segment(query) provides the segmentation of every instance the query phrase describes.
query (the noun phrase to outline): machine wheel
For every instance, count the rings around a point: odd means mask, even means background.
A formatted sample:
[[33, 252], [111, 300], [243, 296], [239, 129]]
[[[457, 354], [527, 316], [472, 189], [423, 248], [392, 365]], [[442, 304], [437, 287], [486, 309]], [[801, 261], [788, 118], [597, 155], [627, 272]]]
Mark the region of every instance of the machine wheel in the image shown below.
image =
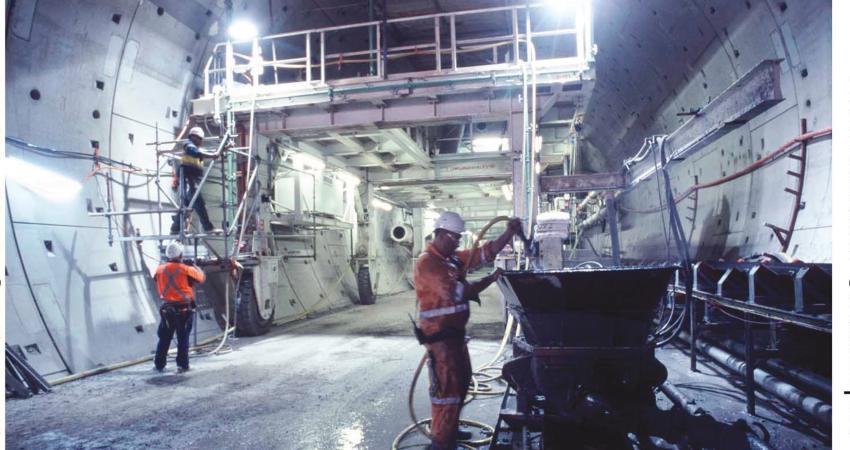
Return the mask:
[[364, 305], [371, 305], [375, 303], [375, 299], [373, 294], [368, 266], [362, 266], [357, 273], [357, 279], [359, 298], [359, 304]]
[[268, 319], [263, 319], [260, 314], [257, 305], [253, 282], [253, 273], [246, 271], [241, 278], [238, 293], [239, 302], [236, 306], [236, 336], [258, 336], [268, 332], [274, 319], [274, 311]]

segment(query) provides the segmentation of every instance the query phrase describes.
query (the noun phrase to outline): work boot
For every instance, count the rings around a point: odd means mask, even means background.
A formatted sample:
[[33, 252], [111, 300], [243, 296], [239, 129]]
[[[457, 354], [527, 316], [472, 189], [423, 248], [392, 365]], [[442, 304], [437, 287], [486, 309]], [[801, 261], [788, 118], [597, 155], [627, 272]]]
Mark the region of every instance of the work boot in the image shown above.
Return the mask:
[[191, 369], [188, 367], [178, 367], [177, 374], [178, 372], [178, 374], [187, 372]]
[[223, 230], [220, 228], [211, 227], [206, 229], [203, 232], [209, 235], [219, 235], [223, 234]]
[[459, 441], [469, 441], [472, 439], [473, 435], [471, 432], [460, 429], [459, 428], [457, 432], [457, 436], [456, 440]]

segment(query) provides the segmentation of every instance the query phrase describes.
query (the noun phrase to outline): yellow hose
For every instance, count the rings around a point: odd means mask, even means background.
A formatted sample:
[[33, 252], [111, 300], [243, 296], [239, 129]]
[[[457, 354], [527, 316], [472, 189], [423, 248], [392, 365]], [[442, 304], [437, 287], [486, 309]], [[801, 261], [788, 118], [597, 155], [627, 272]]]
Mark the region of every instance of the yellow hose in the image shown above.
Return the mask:
[[[149, 361], [153, 359], [154, 355], [150, 355], [144, 357], [126, 361], [73, 374], [50, 382], [53, 386], [73, 381], [90, 376], [108, 372], [114, 370], [135, 365]], [[208, 338], [202, 341], [195, 346], [189, 348], [190, 351], [199, 349], [216, 340], [222, 335], [218, 333], [218, 335]], [[177, 349], [170, 349], [169, 354], [175, 353]], [[232, 328], [231, 328], [223, 335], [234, 330]]]

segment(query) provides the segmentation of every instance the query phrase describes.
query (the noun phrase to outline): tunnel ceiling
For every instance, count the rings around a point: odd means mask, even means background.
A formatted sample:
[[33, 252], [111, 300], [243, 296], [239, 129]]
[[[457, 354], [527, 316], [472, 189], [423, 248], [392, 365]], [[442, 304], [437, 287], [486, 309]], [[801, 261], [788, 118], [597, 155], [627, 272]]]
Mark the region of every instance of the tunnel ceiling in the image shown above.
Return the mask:
[[[676, 120], [658, 125], [658, 111], [677, 96], [682, 87], [695, 77], [703, 78], [706, 94], [689, 104], [678, 105], [681, 112], [686, 113], [700, 108], [737, 78], [734, 59], [741, 57], [727, 35], [735, 17], [742, 17], [752, 6], [749, 1], [681, 1], [649, 0], [633, 1], [599, 0], [594, 2], [594, 31], [598, 49], [596, 71], [597, 78], [592, 99], [586, 110], [584, 121], [585, 160], [588, 168], [595, 171], [610, 170], [618, 166], [621, 161], [638, 150], [645, 135], [672, 132], [688, 116], [681, 116]], [[712, 47], [722, 45], [729, 54], [729, 73], [724, 77], [710, 79], [700, 68], [700, 61]]]
[[[687, 114], [700, 108], [756, 63], [742, 55], [730, 30], [734, 27], [736, 18], [745, 17], [750, 9], [763, 6], [767, 1], [719, 0], [715, 1], [623, 0], [594, 0], [594, 31], [598, 52], [596, 58], [596, 85], [585, 110], [580, 137], [581, 169], [585, 171], [611, 171], [639, 148], [645, 136], [671, 132], [688, 118]], [[330, 0], [277, 1], [268, 2], [235, 2], [234, 15], [247, 15], [268, 19], [259, 23], [263, 34], [357, 23], [369, 20], [368, 1]], [[386, 2], [375, 0], [376, 16], [399, 17], [511, 5], [511, 1], [486, 1], [407, 0]], [[721, 47], [728, 58], [727, 73], [707, 74], [700, 70], [705, 58]], [[681, 90], [695, 79], [702, 79], [705, 95], [680, 99]], [[390, 36], [402, 41], [416, 39], [416, 29], [390, 30]], [[482, 30], [508, 29], [509, 25], [494, 16], [493, 23], [473, 24]], [[661, 118], [658, 113], [664, 108], [669, 108], [674, 99], [679, 102], [674, 108], [682, 115]], [[774, 9], [788, 8], [772, 1]], [[184, 5], [179, 10], [191, 9]]]

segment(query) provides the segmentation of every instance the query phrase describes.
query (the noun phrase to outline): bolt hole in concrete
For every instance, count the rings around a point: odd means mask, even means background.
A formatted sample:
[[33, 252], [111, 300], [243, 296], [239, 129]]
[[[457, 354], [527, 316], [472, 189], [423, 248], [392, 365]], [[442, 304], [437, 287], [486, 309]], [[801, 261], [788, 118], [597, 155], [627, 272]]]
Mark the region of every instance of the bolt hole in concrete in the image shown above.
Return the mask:
[[44, 241], [43, 241], [47, 254], [48, 257], [55, 257], [55, 255], [53, 251], [53, 242], [50, 240], [46, 240]]
[[30, 91], [30, 95], [31, 99], [38, 101], [41, 97], [40, 91], [37, 89], [33, 89]]

